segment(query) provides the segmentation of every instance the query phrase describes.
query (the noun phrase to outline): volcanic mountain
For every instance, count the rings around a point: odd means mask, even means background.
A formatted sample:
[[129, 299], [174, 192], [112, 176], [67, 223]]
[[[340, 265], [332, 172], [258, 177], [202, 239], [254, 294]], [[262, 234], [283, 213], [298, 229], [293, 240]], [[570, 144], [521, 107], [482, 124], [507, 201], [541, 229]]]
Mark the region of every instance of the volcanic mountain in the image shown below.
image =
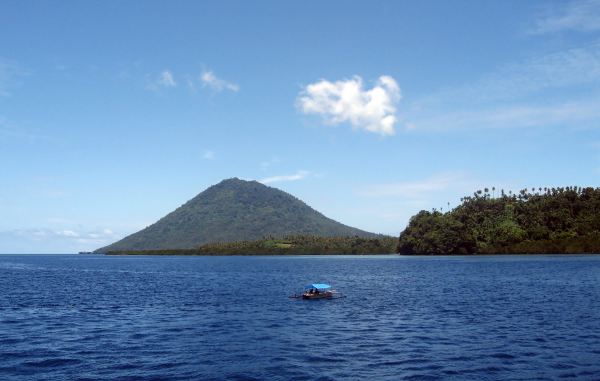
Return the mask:
[[293, 196], [281, 190], [267, 186], [255, 181], [247, 181], [231, 178], [210, 187], [155, 223], [108, 246], [101, 248], [95, 251], [101, 253], [117, 250], [181, 249], [194, 248], [210, 242], [225, 242], [249, 240], [257, 240], [268, 236], [279, 237], [289, 235], [310, 235], [326, 237], [345, 236], [376, 237], [375, 234], [344, 225], [325, 216]]

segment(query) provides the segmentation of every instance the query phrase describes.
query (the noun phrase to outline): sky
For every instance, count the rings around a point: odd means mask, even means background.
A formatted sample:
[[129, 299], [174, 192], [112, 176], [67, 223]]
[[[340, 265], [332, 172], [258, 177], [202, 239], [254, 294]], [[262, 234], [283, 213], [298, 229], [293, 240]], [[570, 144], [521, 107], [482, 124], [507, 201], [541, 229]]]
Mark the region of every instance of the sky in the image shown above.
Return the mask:
[[600, 185], [600, 0], [552, 1], [215, 1], [5, 1], [0, 2], [0, 253], [67, 253], [97, 249], [151, 224], [213, 184], [230, 177], [259, 181], [290, 193], [331, 218], [368, 231], [398, 235], [413, 214], [422, 209], [448, 210], [458, 205], [462, 197], [485, 187], [515, 191], [527, 187]]

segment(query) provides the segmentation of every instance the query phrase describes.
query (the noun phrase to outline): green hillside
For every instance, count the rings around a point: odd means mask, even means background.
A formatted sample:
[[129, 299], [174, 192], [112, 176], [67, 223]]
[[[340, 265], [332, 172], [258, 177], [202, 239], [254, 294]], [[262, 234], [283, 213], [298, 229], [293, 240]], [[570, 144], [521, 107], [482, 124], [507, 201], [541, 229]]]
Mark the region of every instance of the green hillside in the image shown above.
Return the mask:
[[411, 219], [408, 227], [400, 234], [397, 251], [402, 254], [540, 253], [600, 253], [600, 188], [565, 187], [567, 188], [534, 188], [530, 191], [524, 188], [517, 194], [500, 192], [500, 197], [493, 197], [488, 190], [478, 191], [471, 197], [464, 197], [461, 205], [446, 213], [422, 211]]
[[110, 251], [136, 250], [183, 249], [196, 248], [207, 243], [216, 242], [248, 241], [259, 240], [267, 236], [278, 237], [300, 235], [328, 237], [357, 236], [362, 237], [376, 237], [375, 234], [347, 226], [326, 217], [291, 195], [275, 188], [269, 187], [255, 181], [246, 181], [232, 178], [210, 187], [152, 225], [117, 242], [96, 251], [102, 253]]

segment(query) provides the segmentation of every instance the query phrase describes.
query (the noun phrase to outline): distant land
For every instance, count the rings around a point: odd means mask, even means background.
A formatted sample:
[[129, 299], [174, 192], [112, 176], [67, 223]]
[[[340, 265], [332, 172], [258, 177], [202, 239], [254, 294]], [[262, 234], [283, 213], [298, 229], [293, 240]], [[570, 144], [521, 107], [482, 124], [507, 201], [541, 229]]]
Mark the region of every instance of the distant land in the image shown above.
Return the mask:
[[473, 195], [462, 199], [462, 204], [447, 213], [436, 211], [422, 211], [412, 217], [408, 226], [400, 235], [397, 250], [400, 254], [411, 255], [476, 254], [555, 254], [600, 253], [600, 188], [571, 187], [522, 189], [517, 195], [493, 188], [476, 191]]
[[345, 237], [289, 236], [281, 238], [275, 238], [271, 237], [254, 241], [247, 241], [212, 243], [206, 244], [194, 249], [134, 250], [108, 251], [108, 255], [316, 255], [320, 254], [327, 255], [393, 254], [397, 244], [397, 238], [388, 236], [380, 236], [376, 238]]
[[112, 244], [94, 251], [99, 253], [150, 250], [169, 250], [196, 249], [209, 243], [246, 242], [262, 240], [268, 237], [311, 236], [318, 237], [342, 237], [381, 238], [382, 236], [345, 225], [326, 217], [295, 197], [285, 192], [254, 181], [248, 181], [232, 178], [210, 187], [155, 223]]
[[563, 187], [523, 189], [516, 194], [487, 188], [462, 199], [460, 205], [445, 213], [436, 210], [420, 212], [411, 218], [408, 225], [398, 238], [375, 234], [345, 225], [326, 217], [290, 194], [254, 181], [231, 178], [210, 187], [152, 225], [95, 252], [118, 255], [255, 255], [318, 254], [387, 254], [395, 252], [405, 255], [535, 254], [600, 253], [600, 188]]

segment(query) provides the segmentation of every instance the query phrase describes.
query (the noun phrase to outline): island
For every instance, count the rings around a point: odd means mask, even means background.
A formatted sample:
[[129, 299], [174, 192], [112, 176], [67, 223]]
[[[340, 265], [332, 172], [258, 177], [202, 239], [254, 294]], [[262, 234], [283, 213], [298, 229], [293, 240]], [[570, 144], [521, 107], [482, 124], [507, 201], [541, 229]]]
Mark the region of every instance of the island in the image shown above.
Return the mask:
[[411, 218], [408, 227], [400, 234], [397, 249], [397, 253], [409, 255], [496, 254], [557, 254], [600, 253], [600, 188], [569, 186], [570, 187], [522, 189], [516, 194], [502, 190], [490, 189], [479, 190], [472, 195], [461, 199], [461, 204], [446, 213], [436, 210], [420, 212]]
[[[381, 239], [380, 235], [342, 224], [324, 215], [290, 194], [278, 189], [257, 182], [231, 178], [209, 187], [182, 205], [153, 224], [118, 241], [95, 251], [97, 253], [120, 252], [173, 252], [198, 251], [202, 246], [204, 251], [215, 250], [222, 254], [224, 250], [220, 243], [226, 243], [230, 249], [242, 247], [263, 252], [269, 252], [275, 249], [270, 246], [270, 237], [285, 238], [296, 242], [290, 247], [290, 251], [304, 250], [315, 246], [315, 242], [321, 242], [324, 251], [330, 252], [329, 246], [334, 245], [326, 239], [339, 238], [336, 245], [351, 248], [354, 237], [366, 239]], [[394, 253], [393, 244], [388, 253]]]
[[153, 224], [95, 252], [114, 255], [265, 255], [372, 254], [435, 255], [600, 253], [600, 188], [570, 186], [523, 189], [516, 193], [486, 188], [461, 199], [461, 204], [444, 213], [440, 210], [422, 211], [413, 216], [398, 238], [372, 233], [348, 226], [327, 217], [290, 194], [254, 181], [247, 181], [232, 177], [212, 186]]

